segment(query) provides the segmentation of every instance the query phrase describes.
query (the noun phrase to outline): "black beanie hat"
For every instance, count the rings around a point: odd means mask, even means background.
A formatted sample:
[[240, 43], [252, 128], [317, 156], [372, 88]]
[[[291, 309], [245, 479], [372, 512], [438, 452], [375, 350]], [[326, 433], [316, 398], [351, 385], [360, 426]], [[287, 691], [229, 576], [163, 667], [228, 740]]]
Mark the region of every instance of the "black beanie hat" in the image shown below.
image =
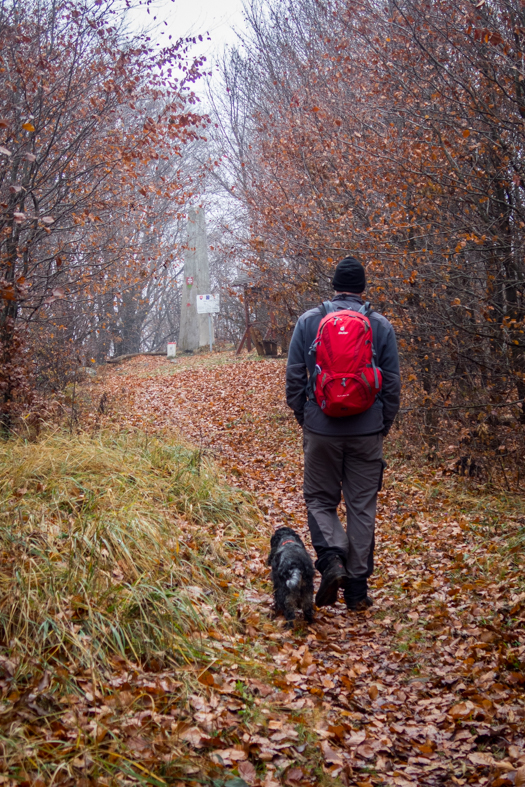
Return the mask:
[[338, 292], [350, 292], [360, 294], [365, 290], [366, 284], [366, 279], [365, 270], [361, 263], [355, 258], [351, 256], [347, 256], [343, 260], [339, 262], [336, 268], [332, 283], [333, 288]]

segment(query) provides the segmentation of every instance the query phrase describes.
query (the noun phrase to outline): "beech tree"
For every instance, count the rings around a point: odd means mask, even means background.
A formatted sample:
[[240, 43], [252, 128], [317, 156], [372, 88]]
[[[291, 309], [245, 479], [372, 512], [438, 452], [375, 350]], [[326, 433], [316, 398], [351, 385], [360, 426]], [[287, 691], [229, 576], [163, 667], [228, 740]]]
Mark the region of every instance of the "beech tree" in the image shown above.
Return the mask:
[[[131, 34], [124, 28], [128, 3], [110, 0], [60, 0], [56, 2], [19, 2], [12, 0], [0, 9], [0, 123], [2, 135], [0, 150], [0, 294], [3, 304], [0, 316], [0, 345], [2, 357], [2, 419], [8, 426], [14, 391], [21, 382], [19, 361], [23, 326], [49, 328], [54, 322], [56, 332], [63, 329], [53, 315], [89, 313], [95, 300], [110, 291], [120, 292], [149, 276], [163, 255], [155, 242], [154, 221], [160, 203], [170, 205], [170, 216], [176, 220], [192, 191], [192, 184], [177, 163], [186, 144], [197, 137], [206, 120], [194, 111], [191, 83], [197, 78], [201, 62], [188, 59], [191, 42], [181, 41], [164, 48], [152, 45], [147, 36]], [[169, 161], [169, 176], [162, 172]]]
[[233, 151], [223, 144], [224, 152], [243, 173], [234, 179], [251, 229], [244, 251], [265, 283], [268, 298], [279, 304], [291, 327], [301, 310], [326, 296], [335, 260], [351, 250], [368, 263], [369, 298], [395, 322], [405, 363], [405, 380], [421, 392], [419, 403], [428, 410], [427, 425], [431, 427], [438, 408], [476, 406], [474, 426], [465, 425], [472, 436], [499, 418], [483, 406], [522, 400], [522, 407], [506, 410], [524, 420], [523, 399], [525, 395], [523, 217], [523, 46], [524, 12], [518, 0], [455, 3], [394, 0], [387, 7], [371, 2], [307, 2], [300, 4], [252, 4], [248, 17], [250, 33], [222, 70], [230, 105], [221, 115], [225, 126], [242, 117], [244, 139]]

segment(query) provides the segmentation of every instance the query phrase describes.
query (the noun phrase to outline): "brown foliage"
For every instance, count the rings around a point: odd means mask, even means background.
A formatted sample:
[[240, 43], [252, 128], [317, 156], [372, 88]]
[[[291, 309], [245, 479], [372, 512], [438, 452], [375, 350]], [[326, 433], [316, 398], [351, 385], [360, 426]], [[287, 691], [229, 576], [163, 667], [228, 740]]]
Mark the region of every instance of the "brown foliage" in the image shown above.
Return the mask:
[[161, 212], [165, 219], [176, 219], [193, 186], [176, 163], [185, 144], [197, 138], [203, 119], [192, 111], [192, 96], [187, 85], [197, 77], [199, 64], [187, 57], [189, 42], [180, 41], [163, 49], [152, 46], [147, 35], [130, 35], [124, 28], [126, 6], [97, 0], [61, 0], [57, 3], [7, 3], [0, 13], [1, 66], [0, 71], [0, 295], [3, 303], [0, 315], [0, 335], [4, 356], [3, 424], [7, 426], [9, 407], [17, 384], [10, 369], [18, 363], [14, 335], [17, 326], [29, 326], [32, 345], [60, 336], [77, 344], [95, 331], [103, 331], [129, 288], [136, 298], [136, 284], [146, 281], [160, 264], [169, 262], [156, 238], [155, 223]]
[[[455, 407], [447, 412], [456, 432], [487, 428], [493, 441], [501, 445], [490, 405], [518, 401], [519, 405], [504, 411], [516, 431], [523, 433], [525, 389], [524, 198], [523, 185], [523, 7], [515, 0], [479, 4], [398, 0], [384, 7], [368, 1], [348, 4], [337, 0], [327, 3], [273, 4], [266, 15], [254, 5], [250, 14], [251, 34], [223, 70], [230, 93], [230, 126], [245, 133], [236, 151], [243, 175], [237, 175], [236, 190], [245, 203], [251, 226], [250, 265], [292, 327], [299, 312], [327, 296], [334, 264], [348, 250], [367, 262], [369, 284], [366, 296], [393, 321], [398, 336], [408, 388], [419, 391], [407, 404], [425, 409], [426, 440], [435, 444], [438, 412]], [[469, 412], [470, 405], [487, 407]]]

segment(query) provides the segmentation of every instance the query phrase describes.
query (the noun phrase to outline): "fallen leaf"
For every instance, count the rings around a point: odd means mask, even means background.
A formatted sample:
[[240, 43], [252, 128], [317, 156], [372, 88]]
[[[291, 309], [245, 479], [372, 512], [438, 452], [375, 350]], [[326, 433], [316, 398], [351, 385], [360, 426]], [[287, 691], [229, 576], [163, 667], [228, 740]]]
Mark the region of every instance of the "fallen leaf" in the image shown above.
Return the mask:
[[286, 775], [285, 784], [289, 784], [293, 785], [301, 781], [304, 776], [304, 772], [302, 768], [293, 768], [288, 771]]
[[311, 665], [312, 665], [314, 659], [312, 654], [307, 648], [304, 653], [300, 662], [300, 665], [301, 669], [305, 669]]
[[323, 741], [321, 744], [321, 749], [323, 756], [327, 763], [339, 765], [343, 765], [343, 760], [342, 756], [339, 752], [332, 749], [327, 741]]
[[246, 760], [248, 756], [246, 752], [243, 749], [227, 748], [225, 749], [220, 749], [212, 751], [210, 755], [215, 761], [220, 763], [221, 761], [227, 766], [239, 761]]
[[366, 759], [372, 759], [375, 755], [375, 750], [370, 744], [366, 743], [362, 743], [362, 744], [358, 746], [356, 750], [356, 754]]
[[454, 719], [461, 719], [470, 716], [475, 708], [475, 706], [471, 701], [467, 701], [456, 704], [449, 709], [448, 714]]
[[345, 728], [341, 725], [328, 725], [328, 732], [332, 735], [341, 740], [345, 737]]
[[274, 692], [274, 688], [267, 685], [256, 679], [251, 679], [249, 682], [250, 686], [254, 689], [264, 698], [268, 696]]
[[202, 685], [211, 686], [209, 687], [215, 686], [215, 680], [213, 674], [207, 670], [200, 675], [199, 675], [198, 680]]
[[348, 746], [356, 746], [362, 743], [366, 738], [366, 730], [358, 730], [360, 731], [353, 732], [345, 738], [345, 741]]
[[181, 733], [181, 738], [197, 748], [203, 747], [203, 739], [208, 738], [198, 727], [192, 727]]
[[274, 774], [272, 771], [268, 771], [266, 774], [263, 784], [263, 787], [280, 787], [280, 782], [275, 779]]
[[239, 762], [238, 767], [238, 771], [241, 778], [249, 785], [253, 785], [257, 777], [256, 770], [252, 763], [246, 760]]
[[490, 766], [496, 764], [496, 762], [493, 756], [487, 753], [483, 752], [472, 752], [467, 755], [468, 759], [475, 765]]

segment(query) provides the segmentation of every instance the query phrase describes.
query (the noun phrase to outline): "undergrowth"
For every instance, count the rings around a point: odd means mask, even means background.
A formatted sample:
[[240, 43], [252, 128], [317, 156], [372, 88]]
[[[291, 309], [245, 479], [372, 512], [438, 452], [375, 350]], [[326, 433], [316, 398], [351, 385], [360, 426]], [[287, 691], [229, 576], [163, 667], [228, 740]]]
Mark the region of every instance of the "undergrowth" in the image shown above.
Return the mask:
[[71, 662], [92, 668], [103, 667], [111, 656], [118, 656], [142, 663], [161, 654], [169, 663], [182, 664], [214, 657], [201, 632], [234, 626], [236, 598], [229, 592], [227, 577], [228, 553], [243, 552], [258, 526], [258, 514], [244, 494], [220, 483], [213, 467], [196, 451], [184, 444], [167, 444], [140, 434], [69, 436], [61, 432], [48, 435], [35, 444], [16, 440], [5, 444], [0, 459], [0, 646], [16, 656], [18, 670], [30, 669], [34, 660]]
[[[218, 645], [241, 628], [242, 599], [231, 579], [231, 563], [250, 550], [260, 534], [260, 515], [247, 494], [227, 486], [201, 452], [184, 443], [153, 438], [139, 432], [70, 435], [56, 431], [32, 443], [14, 439], [3, 444], [0, 463], [0, 781], [1, 785], [108, 785], [166, 784], [151, 772], [167, 761], [176, 774], [188, 767], [187, 753], [170, 730], [191, 696], [203, 689], [198, 679], [216, 659]], [[159, 718], [171, 737], [158, 733]], [[231, 657], [221, 650], [221, 663]]]

